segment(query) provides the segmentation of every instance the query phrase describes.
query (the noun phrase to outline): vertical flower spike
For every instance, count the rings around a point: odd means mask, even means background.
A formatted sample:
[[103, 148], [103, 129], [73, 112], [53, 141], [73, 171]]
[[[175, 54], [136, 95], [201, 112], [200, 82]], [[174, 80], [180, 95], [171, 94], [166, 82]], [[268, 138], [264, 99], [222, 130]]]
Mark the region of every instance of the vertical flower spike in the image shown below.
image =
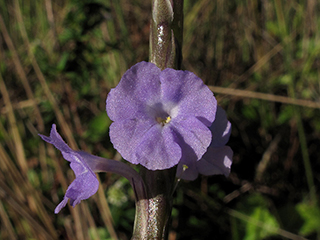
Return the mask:
[[114, 121], [110, 127], [110, 137], [115, 149], [119, 151], [123, 158], [134, 164], [140, 164], [150, 170], [159, 170], [168, 169], [178, 164], [183, 155], [186, 147], [191, 149], [197, 160], [201, 158], [206, 151], [211, 141], [211, 132], [208, 128], [215, 119], [216, 106], [216, 100], [207, 86], [203, 84], [202, 80], [192, 73], [187, 71], [180, 71], [168, 68], [162, 71], [152, 63], [144, 62], [140, 62], [129, 69], [123, 76], [117, 87], [111, 90], [108, 96], [106, 109], [110, 119]]
[[196, 156], [191, 152], [183, 157], [180, 162], [177, 169], [177, 177], [187, 180], [195, 180], [198, 176], [199, 173], [205, 175], [211, 175], [222, 174], [228, 176], [230, 172], [232, 162], [233, 152], [229, 146], [225, 146], [229, 139], [231, 132], [231, 123], [227, 119], [225, 111], [219, 106], [218, 106], [215, 120], [210, 127], [212, 134], [212, 141], [206, 152], [198, 162]]
[[86, 153], [79, 151], [75, 151], [70, 148], [63, 140], [59, 134], [56, 129], [56, 125], [53, 124], [49, 137], [39, 134], [42, 139], [47, 142], [54, 145], [62, 154], [65, 159], [70, 162], [70, 165], [76, 176], [76, 178], [70, 185], [67, 190], [64, 198], [60, 204], [56, 207], [55, 211], [56, 215], [67, 203], [70, 198], [70, 204], [74, 207], [81, 202], [80, 201], [88, 198], [97, 192], [99, 184], [98, 180], [90, 166], [87, 164], [92, 162], [89, 161], [90, 155]]

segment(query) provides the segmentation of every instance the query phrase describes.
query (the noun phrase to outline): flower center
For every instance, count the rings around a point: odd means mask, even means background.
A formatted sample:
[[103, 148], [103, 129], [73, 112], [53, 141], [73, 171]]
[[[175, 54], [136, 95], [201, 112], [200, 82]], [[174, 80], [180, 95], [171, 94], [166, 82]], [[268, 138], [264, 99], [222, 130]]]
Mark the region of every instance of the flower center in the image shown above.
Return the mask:
[[169, 116], [168, 115], [165, 119], [161, 117], [156, 117], [156, 121], [162, 126], [163, 126], [171, 121], [171, 117]]

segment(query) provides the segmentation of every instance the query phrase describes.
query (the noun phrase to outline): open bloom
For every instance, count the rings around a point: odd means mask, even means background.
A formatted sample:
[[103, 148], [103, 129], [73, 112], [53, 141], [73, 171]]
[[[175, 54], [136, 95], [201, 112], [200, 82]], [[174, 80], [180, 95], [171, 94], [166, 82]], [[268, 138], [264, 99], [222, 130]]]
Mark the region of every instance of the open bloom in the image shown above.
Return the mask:
[[225, 146], [229, 139], [231, 132], [231, 123], [227, 119], [225, 111], [219, 106], [218, 106], [216, 115], [215, 120], [210, 127], [212, 134], [212, 141], [206, 152], [198, 162], [197, 158], [194, 154], [190, 153], [182, 158], [178, 166], [177, 171], [177, 177], [187, 180], [195, 180], [198, 176], [199, 173], [205, 175], [209, 175], [222, 174], [228, 176], [230, 172], [232, 162], [233, 152], [229, 146]]
[[56, 129], [56, 125], [53, 124], [49, 137], [39, 134], [42, 139], [47, 142], [54, 145], [62, 154], [65, 159], [70, 162], [70, 165], [76, 176], [76, 179], [71, 183], [66, 192], [64, 198], [56, 208], [54, 213], [58, 213], [67, 203], [69, 199], [72, 206], [74, 207], [83, 200], [89, 198], [97, 192], [99, 186], [99, 182], [94, 172], [111, 172], [119, 174], [128, 179], [133, 187], [137, 200], [140, 199], [145, 198], [145, 193], [144, 184], [140, 175], [132, 168], [124, 163], [117, 161], [103, 158], [81, 151], [72, 150], [63, 140]]
[[109, 116], [113, 122], [110, 127], [110, 137], [115, 149], [117, 149], [124, 159], [134, 164], [140, 164], [150, 170], [161, 170], [170, 168], [178, 164], [182, 157], [189, 153], [195, 156], [196, 160], [199, 160], [207, 150], [212, 138], [211, 132], [208, 127], [211, 125], [215, 118], [217, 104], [212, 92], [209, 89], [196, 75], [188, 71], [180, 71], [168, 68], [162, 71], [157, 66], [152, 63], [146, 62], [140, 62], [129, 69], [123, 76], [117, 87], [111, 90], [108, 96], [106, 109]]

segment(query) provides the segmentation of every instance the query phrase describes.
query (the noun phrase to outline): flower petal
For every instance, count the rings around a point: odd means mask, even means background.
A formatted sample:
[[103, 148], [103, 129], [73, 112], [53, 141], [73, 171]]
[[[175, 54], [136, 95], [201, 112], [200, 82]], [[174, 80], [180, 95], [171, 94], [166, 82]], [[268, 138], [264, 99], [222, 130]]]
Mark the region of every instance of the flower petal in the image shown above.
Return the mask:
[[[70, 204], [74, 207], [78, 204], [83, 200], [87, 199], [96, 193], [98, 189], [99, 183], [96, 177], [92, 172], [88, 171], [86, 171], [76, 177], [76, 178], [70, 185], [67, 190], [64, 198], [62, 202], [56, 207], [55, 211], [56, 215], [66, 204], [68, 200], [69, 198], [70, 200]], [[76, 163], [70, 163], [72, 164], [70, 165], [74, 164]]]
[[[178, 166], [177, 171], [176, 177], [182, 179], [191, 181], [195, 180], [198, 176], [198, 174], [202, 174], [207, 176], [212, 175], [224, 175], [227, 177], [229, 176], [231, 168], [233, 153], [232, 149], [228, 146], [224, 146], [219, 148], [215, 148], [210, 146], [207, 151], [202, 158], [198, 161], [191, 155], [186, 159], [180, 161]], [[185, 166], [188, 168], [184, 169], [184, 167]]]
[[223, 107], [218, 106], [216, 115], [215, 120], [210, 127], [210, 129], [212, 133], [212, 139], [211, 146], [216, 147], [224, 146], [229, 140], [229, 138], [231, 134], [231, 124], [228, 120], [226, 114], [226, 112], [221, 108]]
[[[175, 119], [173, 119], [171, 124], [177, 131], [181, 136], [186, 144], [188, 144], [194, 151], [197, 157], [196, 161], [202, 157], [202, 156], [206, 151], [211, 141], [212, 136], [210, 131], [208, 127], [207, 127], [200, 121], [196, 118], [192, 117], [189, 117], [189, 118], [178, 121]], [[179, 145], [181, 145], [180, 141], [179, 143], [178, 141]]]
[[232, 162], [233, 153], [232, 149], [228, 146], [224, 146], [219, 148], [209, 147], [207, 152], [200, 161], [197, 162], [197, 168], [199, 172], [200, 173], [204, 175], [210, 175], [223, 174], [227, 177], [230, 173]]
[[195, 180], [198, 176], [199, 173], [196, 165], [197, 161], [197, 157], [192, 149], [186, 145], [185, 145], [183, 149], [183, 152], [184, 154], [181, 159], [177, 167], [177, 170], [176, 177], [179, 178], [186, 180], [191, 181]]
[[155, 123], [151, 121], [143, 120], [127, 119], [129, 120], [116, 121], [111, 124], [110, 129], [110, 139], [113, 144], [114, 148], [120, 152], [123, 158], [130, 162], [134, 164], [140, 164], [139, 160], [136, 155], [137, 148], [141, 142], [145, 134], [151, 127], [155, 125]]
[[183, 118], [188, 118], [191, 116], [197, 117], [201, 121], [207, 126], [211, 125], [215, 118], [216, 106], [217, 104], [212, 92], [210, 90], [203, 82], [202, 80], [193, 73], [188, 71], [178, 71], [173, 69], [167, 68], [160, 73], [161, 89], [162, 102], [167, 103], [176, 103], [177, 107], [176, 106], [177, 112], [174, 112], [172, 117], [179, 116]]
[[56, 208], [55, 207], [54, 213], [57, 214], [61, 211], [61, 209], [65, 207], [69, 199], [68, 197], [64, 196], [64, 199], [60, 202]]
[[66, 152], [73, 151], [63, 140], [59, 134], [56, 129], [56, 125], [54, 123], [51, 128], [50, 137], [45, 136], [40, 134], [39, 135], [43, 140], [49, 143], [54, 145], [56, 148], [62, 152]]
[[70, 202], [73, 207], [78, 204], [80, 203], [80, 201], [88, 198], [95, 194], [97, 192], [99, 184], [95, 174], [93, 174], [89, 171], [85, 171], [76, 177], [76, 179], [71, 183], [66, 192], [66, 197], [70, 198]]
[[150, 170], [158, 170], [167, 169], [177, 165], [181, 157], [181, 150], [180, 146], [176, 142], [176, 136], [174, 132], [171, 128], [167, 126], [163, 128], [159, 125], [155, 125], [147, 131], [144, 135], [141, 142], [137, 147], [136, 154], [140, 164], [144, 166]]
[[141, 119], [141, 113], [147, 110], [146, 107], [146, 103], [151, 102], [149, 103], [157, 102], [160, 97], [160, 82], [159, 75], [161, 71], [158, 67], [152, 63], [148, 62], [140, 62], [133, 66], [128, 70], [124, 74], [116, 88], [112, 89], [109, 94], [106, 103], [106, 108], [108, 115], [112, 121], [127, 119], [134, 119], [138, 118]]

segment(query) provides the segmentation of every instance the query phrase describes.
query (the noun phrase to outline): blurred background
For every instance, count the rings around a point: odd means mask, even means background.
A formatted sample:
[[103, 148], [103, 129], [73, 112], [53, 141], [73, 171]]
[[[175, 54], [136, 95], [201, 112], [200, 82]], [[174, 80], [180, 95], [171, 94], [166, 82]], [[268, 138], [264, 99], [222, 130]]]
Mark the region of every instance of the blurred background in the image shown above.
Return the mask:
[[[195, 240], [214, 239], [256, 240], [261, 239], [320, 239], [320, 212], [319, 203], [320, 165], [320, 16], [320, 3], [315, 0], [304, 1], [298, 0], [246, 0], [234, 1], [212, 0], [185, 0], [184, 13], [183, 69], [196, 73], [214, 92], [219, 104], [225, 109], [233, 128], [229, 144], [234, 152], [232, 171], [228, 179], [222, 176], [200, 177], [194, 182], [179, 182], [175, 195], [169, 239], [191, 239]], [[75, 179], [68, 163], [55, 148], [41, 140], [37, 133], [49, 135], [52, 123], [56, 123], [58, 130], [71, 148], [84, 150], [96, 155], [123, 161], [113, 148], [108, 135], [108, 128], [111, 122], [105, 111], [105, 100], [110, 89], [116, 86], [125, 71], [139, 61], [148, 60], [149, 25], [151, 1], [128, 0], [0, 0], [0, 220], [1, 224], [0, 239], [130, 239], [135, 213], [134, 194], [127, 180], [114, 174], [99, 173], [101, 184], [97, 194], [73, 208], [68, 205], [56, 216], [53, 211], [55, 207], [63, 198], [66, 188]]]

